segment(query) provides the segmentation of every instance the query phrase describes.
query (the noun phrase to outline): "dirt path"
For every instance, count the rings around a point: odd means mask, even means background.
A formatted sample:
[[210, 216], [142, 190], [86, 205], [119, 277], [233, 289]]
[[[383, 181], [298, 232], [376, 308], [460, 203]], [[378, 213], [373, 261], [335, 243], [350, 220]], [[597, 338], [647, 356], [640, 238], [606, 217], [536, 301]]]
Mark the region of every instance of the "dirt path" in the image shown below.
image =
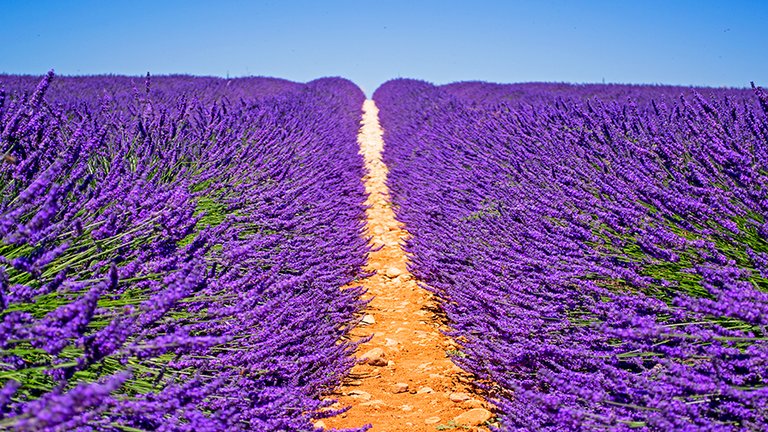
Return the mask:
[[485, 403], [468, 389], [469, 376], [450, 361], [445, 354], [456, 346], [440, 332], [440, 324], [435, 315], [436, 305], [430, 293], [420, 288], [406, 268], [407, 257], [400, 244], [408, 235], [395, 219], [386, 185], [387, 169], [381, 159], [383, 144], [377, 109], [373, 101], [369, 100], [364, 103], [363, 124], [359, 139], [368, 172], [364, 182], [368, 193], [367, 228], [374, 248], [382, 248], [370, 254], [367, 270], [374, 270], [378, 273], [362, 281], [372, 299], [362, 325], [353, 332], [353, 337], [374, 336], [358, 349], [358, 358], [368, 358], [368, 364], [357, 365], [334, 398], [339, 398], [339, 406], [353, 406], [346, 414], [318, 422], [318, 426], [328, 428], [345, 428], [373, 424], [372, 431], [381, 432], [455, 430], [487, 430], [476, 426], [491, 418]]

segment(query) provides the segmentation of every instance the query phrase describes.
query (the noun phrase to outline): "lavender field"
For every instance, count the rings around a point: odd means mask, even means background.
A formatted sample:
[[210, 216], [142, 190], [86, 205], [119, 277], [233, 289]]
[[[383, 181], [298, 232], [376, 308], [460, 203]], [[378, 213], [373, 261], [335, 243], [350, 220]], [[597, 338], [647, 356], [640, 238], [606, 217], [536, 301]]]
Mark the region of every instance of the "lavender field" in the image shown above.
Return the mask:
[[768, 95], [763, 91], [698, 89], [651, 86], [523, 84], [460, 83], [440, 87], [414, 80], [393, 80], [378, 89], [373, 98], [379, 103], [395, 211], [414, 237], [408, 243], [414, 274], [441, 299], [453, 336], [463, 344], [453, 355], [455, 362], [477, 375], [478, 384], [495, 404], [504, 430], [526, 431], [629, 430], [658, 431], [768, 431], [768, 161]]
[[[51, 73], [44, 77], [0, 75], [0, 431], [322, 431], [322, 419], [348, 414], [334, 397], [359, 360], [357, 345], [379, 339], [349, 336], [360, 323], [375, 324], [362, 282], [371, 272], [365, 268], [375, 244], [366, 228], [366, 172], [358, 141], [365, 93], [343, 78], [323, 78], [303, 84], [274, 78], [134, 77], [113, 76], [57, 77]], [[768, 94], [761, 89], [720, 89], [665, 86], [459, 83], [437, 86], [423, 81], [396, 79], [383, 84], [373, 95], [383, 131], [383, 163], [377, 178], [388, 186], [395, 215], [407, 233], [408, 270], [436, 297], [440, 327], [455, 343], [455, 349], [437, 351], [471, 374], [474, 392], [494, 414], [471, 426], [508, 431], [768, 431]], [[393, 370], [408, 359], [387, 340], [374, 366]], [[380, 289], [409, 280], [410, 274], [392, 265], [380, 279]], [[469, 430], [470, 426], [438, 420], [411, 430]], [[406, 391], [408, 384], [395, 396], [404, 400], [434, 391]], [[468, 395], [450, 400], [443, 401], [460, 413]], [[407, 319], [430, 325], [424, 313]], [[377, 248], [398, 247], [399, 238]]]
[[359, 289], [338, 289], [358, 276], [368, 248], [360, 233], [363, 214], [362, 160], [357, 153], [356, 137], [364, 94], [352, 83], [341, 79], [323, 79], [304, 84], [264, 78], [230, 80], [186, 77], [140, 78], [111, 77], [61, 78], [50, 75], [44, 78], [0, 76], [0, 301], [0, 429], [27, 431], [149, 431], [312, 430], [311, 421], [326, 404], [319, 396], [335, 386], [353, 364], [353, 344], [341, 341], [363, 306]]

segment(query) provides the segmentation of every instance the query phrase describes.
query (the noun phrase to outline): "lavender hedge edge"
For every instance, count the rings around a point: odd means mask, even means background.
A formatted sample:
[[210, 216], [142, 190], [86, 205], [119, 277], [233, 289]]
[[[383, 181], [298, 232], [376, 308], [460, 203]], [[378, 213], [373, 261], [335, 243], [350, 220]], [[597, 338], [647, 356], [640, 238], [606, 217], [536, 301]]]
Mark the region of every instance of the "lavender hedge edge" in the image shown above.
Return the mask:
[[647, 86], [461, 83], [440, 87], [423, 82], [403, 79], [387, 82], [374, 93], [384, 131], [384, 159], [390, 169], [389, 182], [396, 213], [412, 235], [407, 245], [414, 274], [441, 298], [454, 337], [463, 343], [453, 360], [476, 375], [478, 385], [495, 404], [503, 431], [639, 430], [646, 431], [752, 431], [768, 429], [768, 219], [768, 100], [764, 91]]
[[329, 78], [302, 84], [263, 78], [229, 80], [178, 76], [141, 79], [122, 77], [53, 78], [0, 76], [0, 342], [0, 429], [25, 430], [135, 431], [314, 430], [311, 420], [335, 414], [321, 397], [337, 385], [353, 364], [353, 344], [342, 341], [363, 307], [360, 288], [339, 289], [359, 276], [368, 249], [361, 233], [364, 222], [363, 166], [356, 140], [364, 94], [348, 80]]

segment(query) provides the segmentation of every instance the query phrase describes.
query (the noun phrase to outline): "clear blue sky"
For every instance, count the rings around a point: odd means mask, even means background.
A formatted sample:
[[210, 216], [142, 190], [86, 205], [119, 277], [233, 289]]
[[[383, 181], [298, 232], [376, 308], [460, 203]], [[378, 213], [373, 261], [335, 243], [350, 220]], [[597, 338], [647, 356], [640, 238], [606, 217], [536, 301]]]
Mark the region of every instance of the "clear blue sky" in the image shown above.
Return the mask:
[[422, 1], [418, 0], [212, 1], [18, 1], [0, 0], [0, 72], [41, 74], [52, 68], [61, 74], [92, 74], [97, 73], [146, 74], [182, 73], [225, 76], [262, 75], [305, 81], [324, 76], [347, 76], [370, 93], [381, 83], [395, 77], [419, 78], [438, 83], [466, 80], [483, 80], [501, 82], [553, 81], [687, 84], [717, 86], [748, 86], [751, 79], [762, 85], [768, 84], [768, 1], [544, 1]]

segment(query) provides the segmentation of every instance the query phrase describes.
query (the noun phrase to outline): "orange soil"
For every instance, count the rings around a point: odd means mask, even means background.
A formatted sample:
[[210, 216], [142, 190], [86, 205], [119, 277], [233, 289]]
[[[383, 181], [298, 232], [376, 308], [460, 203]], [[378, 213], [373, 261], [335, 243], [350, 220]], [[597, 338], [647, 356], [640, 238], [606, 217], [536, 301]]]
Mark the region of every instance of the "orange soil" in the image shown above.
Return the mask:
[[[381, 159], [383, 145], [381, 129], [378, 122], [378, 110], [373, 101], [369, 100], [364, 103], [363, 125], [358, 139], [368, 172], [364, 180], [368, 194], [367, 230], [374, 248], [383, 247], [370, 254], [366, 270], [376, 270], [376, 274], [361, 282], [372, 298], [362, 323], [352, 334], [353, 339], [373, 335], [372, 339], [358, 348], [358, 358], [373, 348], [382, 348], [386, 356], [379, 361], [384, 366], [356, 365], [337, 393], [328, 396], [340, 400], [334, 407], [353, 406], [350, 410], [339, 416], [318, 421], [315, 426], [327, 428], [349, 428], [372, 424], [375, 432], [457, 430], [488, 430], [481, 426], [458, 426], [454, 418], [473, 409], [472, 414], [489, 415], [479, 408], [488, 408], [487, 404], [469, 388], [471, 376], [453, 364], [445, 352], [456, 348], [456, 344], [440, 332], [446, 329], [435, 314], [439, 309], [431, 294], [420, 287], [406, 268], [407, 256], [400, 243], [409, 235], [395, 219], [386, 185], [387, 169]], [[396, 384], [407, 384], [407, 391], [396, 392]]]

